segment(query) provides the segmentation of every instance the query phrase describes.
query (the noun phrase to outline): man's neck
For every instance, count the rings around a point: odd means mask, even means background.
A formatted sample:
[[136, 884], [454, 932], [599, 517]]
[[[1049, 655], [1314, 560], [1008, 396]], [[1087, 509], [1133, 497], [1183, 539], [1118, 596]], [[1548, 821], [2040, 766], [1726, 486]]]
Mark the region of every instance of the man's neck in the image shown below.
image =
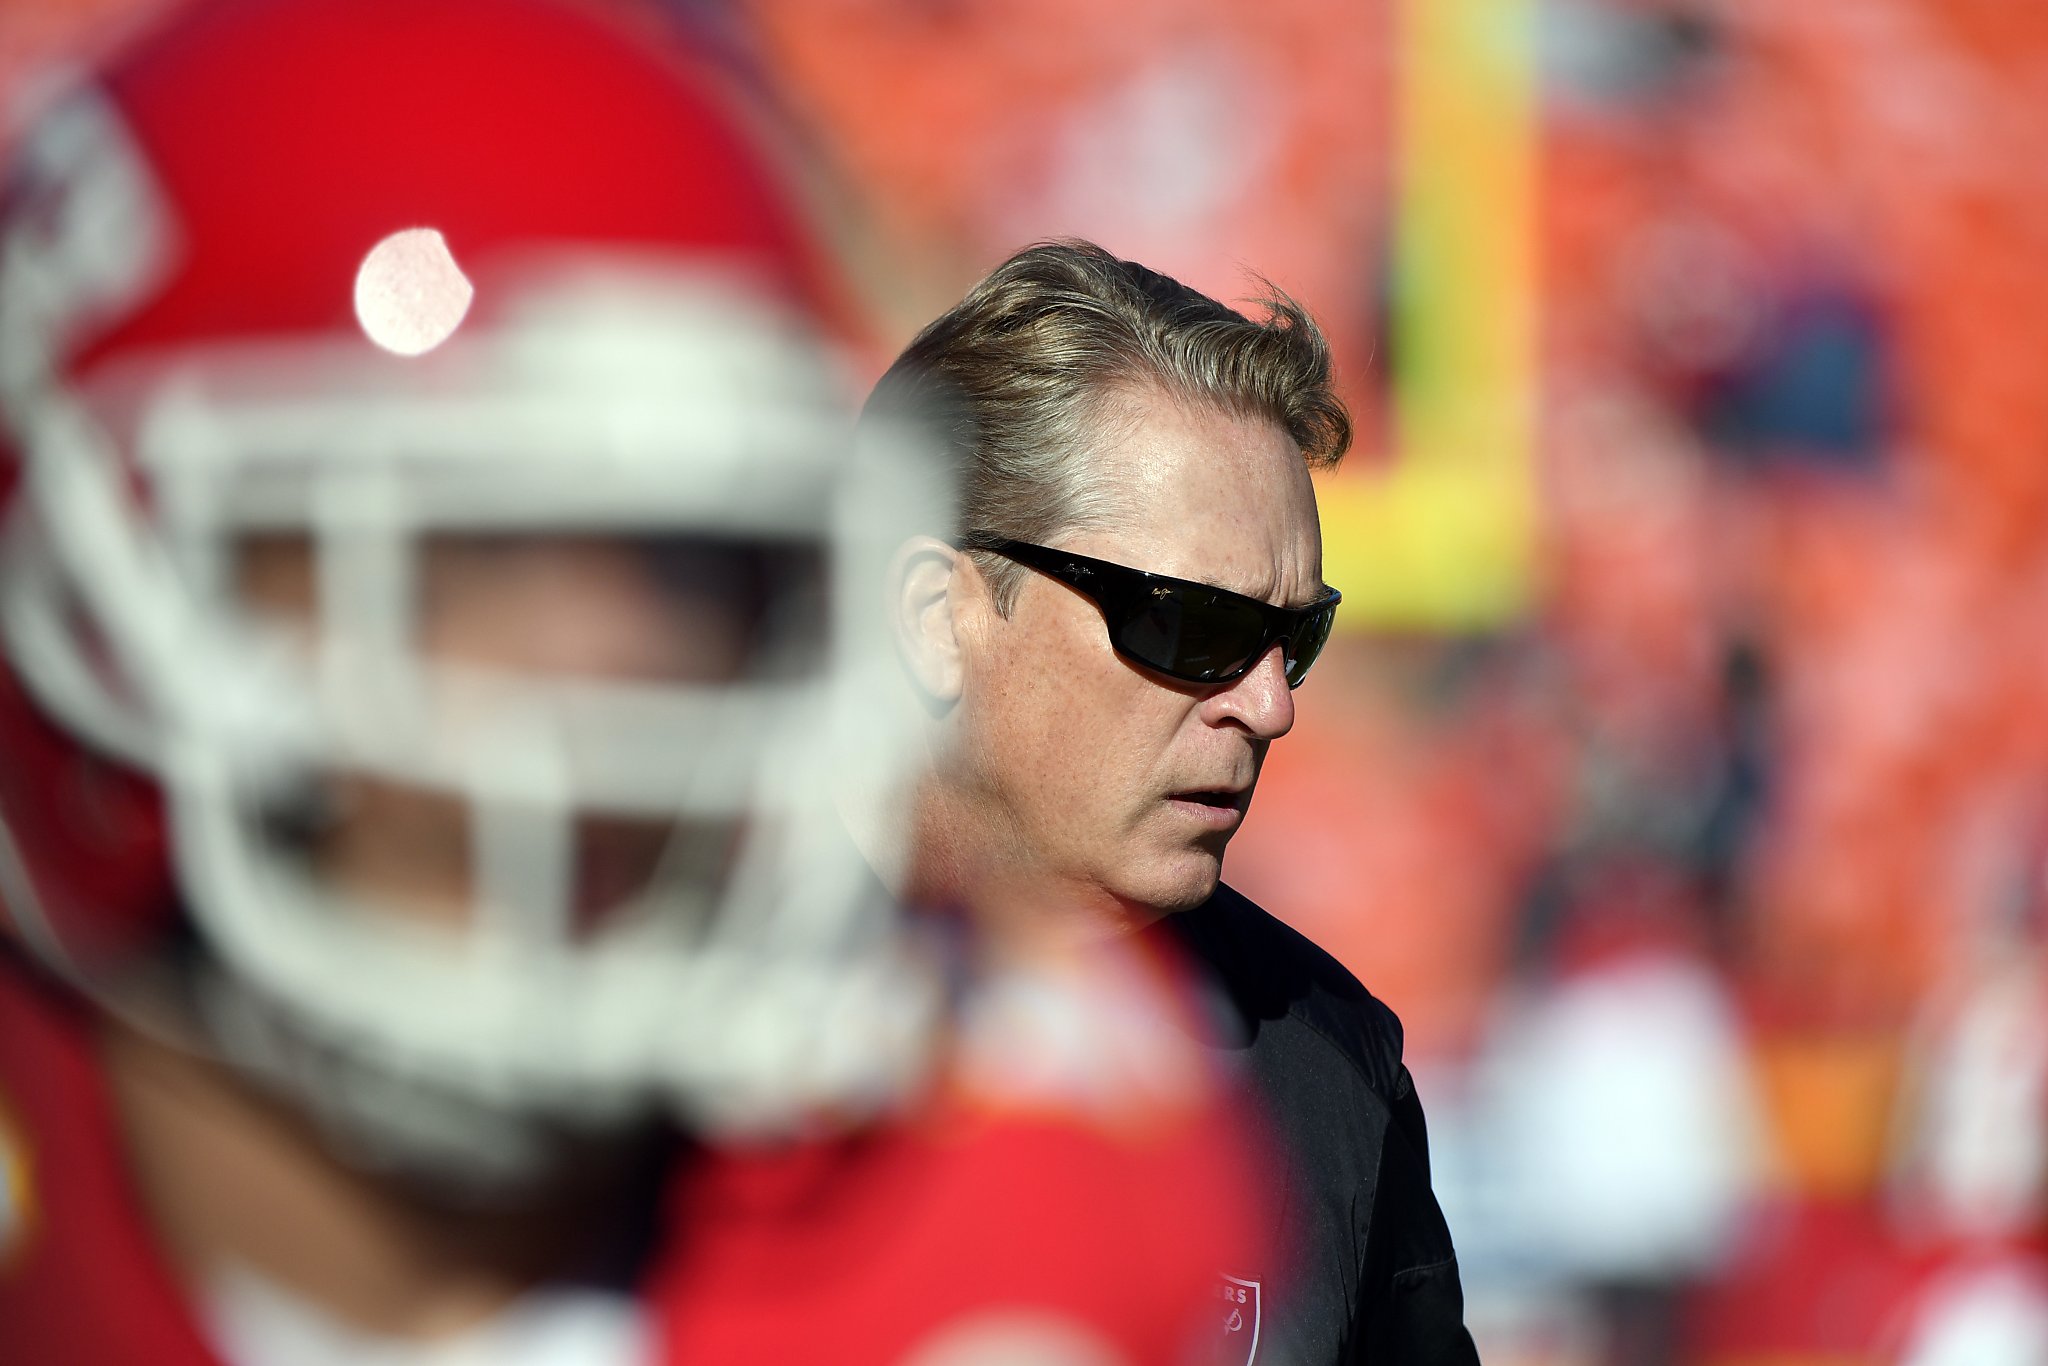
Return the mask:
[[529, 1210], [454, 1213], [424, 1207], [392, 1186], [333, 1159], [304, 1120], [249, 1088], [226, 1068], [143, 1032], [111, 1024], [103, 1035], [102, 1054], [138, 1191], [171, 1260], [195, 1287], [240, 1267], [366, 1334], [402, 1340], [440, 1336], [485, 1321], [586, 1247], [592, 1206], [590, 1192]]

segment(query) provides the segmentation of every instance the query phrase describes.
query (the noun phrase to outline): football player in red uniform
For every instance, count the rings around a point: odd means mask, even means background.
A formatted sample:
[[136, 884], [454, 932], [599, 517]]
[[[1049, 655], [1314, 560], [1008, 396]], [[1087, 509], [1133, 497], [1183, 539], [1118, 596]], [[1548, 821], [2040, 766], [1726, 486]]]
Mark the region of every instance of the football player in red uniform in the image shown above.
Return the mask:
[[43, 101], [16, 150], [0, 204], [0, 1358], [27, 1363], [1171, 1362], [1200, 1358], [1221, 1329], [1216, 1272], [1247, 1226], [1238, 1146], [1216, 1119], [1156, 964], [998, 951], [967, 928], [904, 914], [845, 833], [836, 807], [910, 780], [877, 676], [894, 664], [865, 615], [890, 548], [945, 516], [933, 475], [904, 448], [853, 449], [820, 338], [836, 317], [825, 270], [720, 78], [611, 12], [555, 0], [221, 0], [182, 9]]

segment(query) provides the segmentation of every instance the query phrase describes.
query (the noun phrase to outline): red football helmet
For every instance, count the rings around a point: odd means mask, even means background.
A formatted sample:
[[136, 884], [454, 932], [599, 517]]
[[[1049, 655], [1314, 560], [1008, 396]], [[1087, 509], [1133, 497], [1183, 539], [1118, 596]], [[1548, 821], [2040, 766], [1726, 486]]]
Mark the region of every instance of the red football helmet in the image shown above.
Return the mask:
[[[847, 782], [882, 792], [907, 752], [867, 687], [888, 665], [860, 605], [900, 535], [939, 523], [943, 501], [916, 460], [850, 448], [840, 389], [817, 341], [833, 310], [800, 221], [715, 76], [653, 46], [618, 15], [549, 0], [226, 0], [182, 10], [93, 76], [51, 97], [19, 146], [0, 221], [0, 905], [15, 937], [43, 962], [124, 1010], [172, 996], [211, 1046], [291, 1090], [372, 1157], [442, 1156], [515, 1174], [530, 1155], [496, 1122], [510, 1111], [604, 1120], [677, 1103], [700, 1124], [762, 1124], [867, 1103], [916, 1068], [928, 994], [905, 969], [887, 900], [831, 809]], [[492, 611], [516, 618], [521, 667], [422, 645], [430, 546], [527, 543], [535, 537], [628, 544], [656, 587], [745, 612], [741, 657], [705, 671], [687, 639], [660, 669], [532, 666], [580, 617], [497, 566], [486, 571]], [[375, 881], [345, 875], [329, 844], [364, 786], [460, 803], [466, 901], [452, 927], [379, 902]], [[634, 855], [631, 890], [590, 907], [590, 822], [659, 830], [658, 852]], [[304, 582], [293, 612], [266, 611], [249, 566], [266, 554]]]

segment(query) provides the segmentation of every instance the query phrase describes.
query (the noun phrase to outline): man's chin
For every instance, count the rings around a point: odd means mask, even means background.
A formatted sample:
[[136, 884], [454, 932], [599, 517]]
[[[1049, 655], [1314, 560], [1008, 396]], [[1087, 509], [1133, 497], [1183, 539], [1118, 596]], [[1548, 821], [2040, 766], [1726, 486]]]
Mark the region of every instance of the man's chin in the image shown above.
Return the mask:
[[1120, 899], [1126, 902], [1143, 921], [1194, 909], [1213, 895], [1220, 881], [1221, 857], [1201, 851], [1188, 851], [1150, 877], [1121, 889]]

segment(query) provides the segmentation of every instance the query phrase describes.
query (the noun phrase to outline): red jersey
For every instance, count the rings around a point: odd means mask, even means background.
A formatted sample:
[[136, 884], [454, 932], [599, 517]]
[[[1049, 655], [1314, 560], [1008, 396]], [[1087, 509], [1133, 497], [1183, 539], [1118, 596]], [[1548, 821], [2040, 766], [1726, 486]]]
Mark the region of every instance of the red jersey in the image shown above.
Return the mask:
[[[1224, 1338], [1220, 1275], [1254, 1249], [1242, 1146], [1206, 1100], [1143, 1100], [1106, 1108], [1050, 1103], [1051, 1086], [1030, 1102], [965, 1077], [917, 1112], [850, 1138], [771, 1150], [713, 1152], [679, 1165], [668, 1196], [666, 1233], [637, 1290], [655, 1362], [939, 1365], [971, 1360], [1065, 1363], [1178, 1363], [1209, 1360]], [[126, 1173], [92, 1043], [92, 1012], [0, 959], [0, 1359], [46, 1366], [222, 1366], [203, 1324], [158, 1250]]]

